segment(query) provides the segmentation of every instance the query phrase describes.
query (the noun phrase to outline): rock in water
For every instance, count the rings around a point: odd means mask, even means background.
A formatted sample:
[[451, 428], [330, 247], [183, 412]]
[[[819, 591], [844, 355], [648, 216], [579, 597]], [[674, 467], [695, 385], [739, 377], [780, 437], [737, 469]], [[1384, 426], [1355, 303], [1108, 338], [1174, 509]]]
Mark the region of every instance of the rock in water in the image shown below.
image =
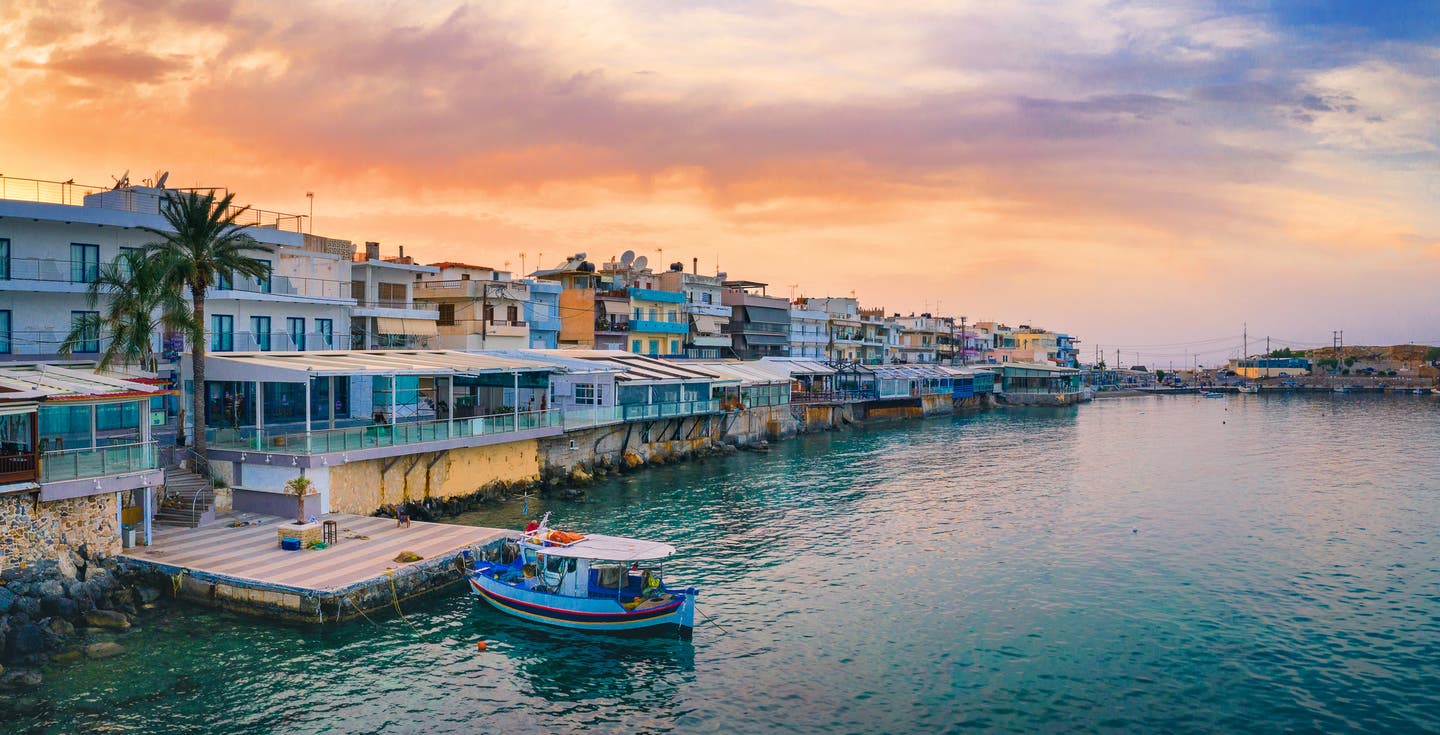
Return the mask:
[[115, 656], [124, 652], [124, 648], [120, 644], [110, 641], [103, 641], [87, 645], [84, 650], [87, 657], [92, 658], [106, 658]]
[[130, 627], [130, 623], [124, 614], [112, 610], [89, 610], [84, 617], [86, 624], [92, 627], [112, 629], [124, 629]]
[[38, 687], [42, 683], [43, 678], [40, 672], [32, 670], [13, 670], [0, 675], [0, 690], [7, 690]]

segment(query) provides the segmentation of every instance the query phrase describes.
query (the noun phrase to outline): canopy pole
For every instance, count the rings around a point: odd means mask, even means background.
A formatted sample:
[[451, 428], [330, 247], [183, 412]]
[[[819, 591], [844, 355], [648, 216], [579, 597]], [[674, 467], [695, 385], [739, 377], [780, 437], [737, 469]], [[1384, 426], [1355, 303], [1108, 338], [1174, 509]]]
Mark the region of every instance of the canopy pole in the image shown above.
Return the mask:
[[337, 402], [335, 388], [335, 376], [332, 375], [328, 377], [328, 392], [327, 396], [328, 404], [327, 408], [328, 420], [328, 429], [335, 429], [335, 414]]
[[513, 382], [514, 386], [513, 391], [513, 400], [514, 430], [518, 431], [520, 429], [519, 422], [519, 374], [518, 371], [512, 373]]
[[254, 382], [255, 397], [254, 401], [255, 405], [256, 434], [257, 438], [263, 438], [264, 406], [263, 384], [258, 380]]
[[396, 375], [392, 374], [389, 378], [390, 384], [390, 423], [394, 426], [397, 422], [397, 414], [396, 416], [398, 382]]
[[447, 413], [448, 426], [450, 430], [448, 436], [454, 436], [453, 428], [454, 418], [457, 409], [454, 397], [454, 376], [452, 375], [446, 380], [447, 390], [447, 404], [448, 408]]
[[311, 422], [311, 378], [307, 375], [304, 380], [305, 392], [304, 390], [305, 400], [305, 428], [307, 452], [309, 444], [310, 434], [312, 429]]

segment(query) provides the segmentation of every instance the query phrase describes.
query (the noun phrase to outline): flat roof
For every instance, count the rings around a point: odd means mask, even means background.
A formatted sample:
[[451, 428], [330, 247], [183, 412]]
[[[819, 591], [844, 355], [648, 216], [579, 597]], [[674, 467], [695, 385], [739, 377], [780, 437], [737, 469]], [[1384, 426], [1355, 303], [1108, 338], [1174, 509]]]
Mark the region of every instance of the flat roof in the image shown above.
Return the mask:
[[617, 381], [646, 381], [657, 382], [668, 381], [677, 382], [696, 381], [717, 382], [722, 378], [714, 372], [679, 362], [672, 362], [617, 350], [556, 349], [520, 351], [542, 358], [546, 356], [583, 360], [616, 366], [624, 370], [616, 375]]
[[308, 377], [370, 375], [476, 375], [485, 373], [555, 371], [554, 366], [541, 361], [451, 350], [398, 350], [208, 353], [206, 359], [207, 380], [250, 382], [302, 382]]
[[772, 367], [777, 370], [784, 371], [788, 376], [806, 375], [810, 376], [823, 375], [832, 375], [836, 373], [836, 369], [818, 360], [788, 357], [767, 357], [762, 358], [759, 362]]
[[1010, 362], [997, 365], [1000, 369], [1018, 369], [1062, 373], [1079, 373], [1078, 369], [1049, 364], [1025, 362]]

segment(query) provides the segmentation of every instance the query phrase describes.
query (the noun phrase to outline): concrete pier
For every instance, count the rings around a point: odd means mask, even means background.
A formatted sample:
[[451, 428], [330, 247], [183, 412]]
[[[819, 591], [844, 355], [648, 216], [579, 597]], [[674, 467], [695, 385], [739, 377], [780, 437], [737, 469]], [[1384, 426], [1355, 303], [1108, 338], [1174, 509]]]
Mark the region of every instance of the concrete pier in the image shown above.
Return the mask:
[[[151, 546], [128, 549], [119, 559], [133, 573], [166, 576], [177, 598], [254, 616], [304, 623], [327, 623], [347, 620], [382, 609], [391, 609], [400, 601], [453, 584], [463, 578], [458, 561], [463, 549], [477, 549], [505, 537], [505, 530], [420, 522], [401, 527], [392, 519], [333, 513], [319, 519], [337, 521], [340, 542], [323, 550], [283, 551], [277, 544], [277, 528], [290, 519], [246, 513], [228, 513], [202, 528], [157, 528]], [[396, 562], [396, 556], [407, 550], [424, 558], [410, 563]]]

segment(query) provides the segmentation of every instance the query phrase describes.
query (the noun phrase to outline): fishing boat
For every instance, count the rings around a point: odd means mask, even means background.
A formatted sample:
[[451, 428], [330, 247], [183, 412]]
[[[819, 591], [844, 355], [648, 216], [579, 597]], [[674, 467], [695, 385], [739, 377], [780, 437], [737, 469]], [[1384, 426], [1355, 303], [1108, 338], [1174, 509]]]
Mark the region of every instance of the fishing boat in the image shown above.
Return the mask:
[[1239, 385], [1238, 392], [1244, 394], [1258, 394], [1259, 390], [1258, 384]]
[[1220, 392], [1212, 391], [1206, 391], [1201, 394], [1204, 398], [1223, 398], [1224, 394]]
[[475, 562], [468, 575], [471, 592], [502, 612], [536, 622], [580, 630], [623, 631], [677, 629], [684, 636], [694, 628], [696, 588], [675, 589], [666, 585], [658, 561], [675, 554], [675, 547], [659, 542], [595, 534], [584, 534], [548, 529], [548, 514], [538, 523], [531, 523], [520, 538], [506, 541]]

